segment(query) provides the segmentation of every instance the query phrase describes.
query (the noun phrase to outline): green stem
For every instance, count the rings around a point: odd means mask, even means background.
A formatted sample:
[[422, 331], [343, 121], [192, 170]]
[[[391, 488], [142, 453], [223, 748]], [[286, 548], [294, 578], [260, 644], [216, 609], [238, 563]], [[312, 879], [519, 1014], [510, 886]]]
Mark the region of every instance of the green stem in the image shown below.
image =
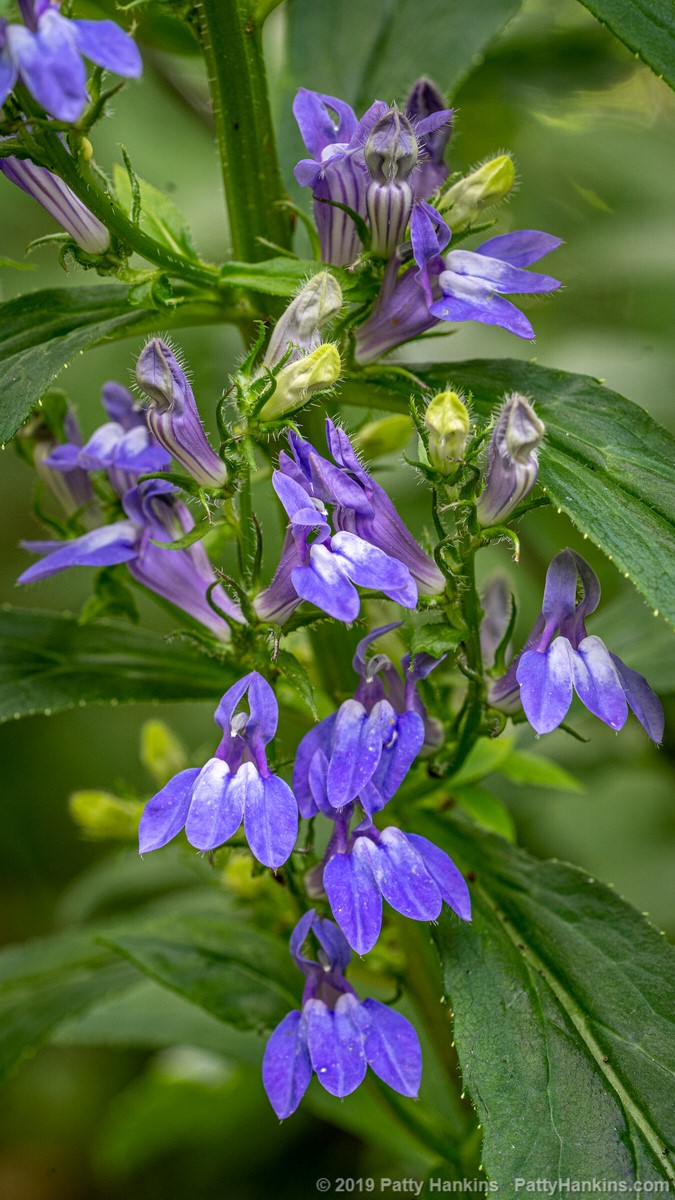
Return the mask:
[[468, 675], [467, 692], [458, 727], [458, 741], [452, 764], [454, 771], [458, 770], [467, 757], [478, 735], [483, 711], [484, 691], [482, 654], [480, 640], [480, 627], [482, 612], [475, 579], [475, 549], [471, 544], [467, 533], [463, 569], [458, 581], [458, 595], [464, 624], [468, 632], [464, 645]]
[[198, 21], [213, 107], [229, 220], [233, 258], [251, 262], [270, 258], [270, 249], [257, 239], [265, 238], [284, 248], [290, 248], [291, 226], [288, 215], [279, 205], [286, 198], [278, 162], [267, 89], [261, 34], [262, 20], [252, 0], [199, 0]]

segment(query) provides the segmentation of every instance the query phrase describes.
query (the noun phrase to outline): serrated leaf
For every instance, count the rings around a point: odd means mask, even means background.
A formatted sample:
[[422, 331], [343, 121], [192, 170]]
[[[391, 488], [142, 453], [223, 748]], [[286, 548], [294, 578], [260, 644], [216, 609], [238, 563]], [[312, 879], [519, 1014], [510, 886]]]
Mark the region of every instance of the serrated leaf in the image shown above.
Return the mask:
[[0, 722], [40, 712], [52, 712], [94, 703], [132, 703], [205, 699], [217, 700], [236, 677], [237, 668], [191, 650], [181, 643], [170, 643], [154, 634], [110, 623], [81, 626], [75, 618], [47, 612], [6, 606], [0, 612]]
[[203, 1008], [218, 1019], [239, 1029], [273, 1028], [299, 1001], [298, 981], [284, 943], [257, 931], [217, 918], [190, 919], [181, 932], [168, 927], [165, 933], [125, 933], [109, 939], [108, 943], [146, 975]]
[[423, 652], [429, 653], [435, 657], [441, 657], [458, 646], [466, 635], [466, 631], [457, 629], [447, 624], [441, 616], [437, 619], [433, 618], [415, 627], [411, 637], [410, 649], [412, 657]]
[[578, 793], [585, 791], [583, 785], [570, 773], [551, 759], [522, 751], [515, 750], [500, 764], [499, 772], [515, 783]]
[[451, 853], [460, 868], [472, 871], [473, 926], [465, 925], [445, 914], [434, 934], [442, 959], [445, 987], [454, 1011], [454, 1034], [466, 1088], [476, 1103], [484, 1133], [483, 1164], [493, 1180], [527, 1179], [624, 1180], [627, 1184], [673, 1178], [673, 1168], [663, 1151], [674, 1139], [675, 1031], [675, 954], [658, 932], [615, 894], [576, 868], [557, 862], [542, 862], [478, 829], [457, 813], [424, 817], [423, 832]]
[[276, 664], [283, 676], [299, 695], [313, 716], [315, 720], [319, 719], [313, 685], [303, 664], [290, 652], [280, 649], [277, 654]]
[[[140, 190], [141, 206], [140, 227], [157, 241], [174, 252], [198, 261], [189, 224], [180, 209], [163, 193], [147, 181], [137, 178], [137, 183]], [[128, 173], [120, 164], [114, 164], [113, 169], [113, 180], [115, 191], [122, 207], [127, 215], [131, 215], [132, 201], [132, 188]]]
[[579, 0], [589, 11], [672, 88], [675, 88], [675, 14], [670, 0]]
[[[472, 393], [474, 406], [481, 416], [488, 416], [507, 391], [520, 391], [532, 399], [547, 429], [540, 453], [539, 481], [553, 504], [569, 516], [578, 528], [628, 576], [653, 608], [675, 625], [675, 439], [642, 409], [592, 378], [519, 361], [481, 359], [430, 366], [412, 366], [408, 368], [436, 390], [449, 383]], [[343, 401], [407, 412], [411, 383], [397, 379], [390, 373], [380, 385], [350, 379], [343, 387]]]

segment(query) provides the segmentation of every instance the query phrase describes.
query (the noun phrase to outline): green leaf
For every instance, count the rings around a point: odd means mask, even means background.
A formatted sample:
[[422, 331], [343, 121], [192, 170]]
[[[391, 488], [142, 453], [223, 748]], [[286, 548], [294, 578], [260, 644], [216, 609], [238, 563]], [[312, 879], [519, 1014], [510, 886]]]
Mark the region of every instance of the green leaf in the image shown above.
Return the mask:
[[[173, 252], [198, 261], [190, 228], [186, 218], [174, 203], [158, 189], [138, 177], [136, 181], [140, 190], [141, 209], [140, 226], [146, 233]], [[113, 181], [116, 194], [125, 213], [130, 217], [132, 206], [132, 188], [128, 173], [120, 164], [114, 164], [113, 169]]]
[[503, 837], [510, 842], [514, 842], [516, 834], [514, 820], [504, 802], [486, 788], [476, 784], [468, 784], [457, 788], [452, 788], [453, 799], [475, 822], [484, 828]]
[[[220, 277], [223, 282], [238, 287], [244, 287], [255, 292], [288, 298], [294, 296], [303, 284], [315, 274], [328, 269], [324, 264], [310, 260], [303, 260], [282, 256], [257, 263], [235, 262], [228, 262], [221, 268]], [[333, 267], [330, 271], [337, 279], [344, 293], [353, 293], [359, 286], [358, 275]]]
[[[472, 393], [476, 410], [487, 417], [506, 392], [519, 390], [531, 398], [546, 426], [546, 436], [540, 452], [539, 481], [552, 502], [628, 576], [653, 608], [675, 625], [675, 439], [639, 407], [589, 377], [508, 359], [478, 360], [408, 368], [436, 390], [449, 383]], [[380, 385], [350, 379], [343, 387], [343, 401], [407, 412], [411, 382], [389, 372]]]
[[341, 0], [334, 19], [327, 21], [324, 9], [313, 0], [288, 0], [289, 71], [292, 82], [336, 96], [355, 105], [359, 114], [377, 98], [404, 102], [412, 81], [421, 76], [430, 76], [446, 94], [453, 92], [478, 61], [482, 52], [520, 7], [520, 0], [483, 0], [472, 7], [469, 20], [465, 0], [426, 0], [422, 20], [419, 5], [413, 0], [374, 0], [365, 5], [358, 0]]
[[673, 1178], [673, 1168], [663, 1151], [675, 1138], [674, 1079], [675, 955], [662, 936], [617, 895], [576, 868], [557, 862], [541, 862], [478, 829], [456, 814], [424, 818], [423, 832], [444, 846], [463, 870], [472, 869], [473, 925], [465, 925], [446, 913], [434, 934], [441, 955], [445, 987], [454, 1011], [454, 1034], [466, 1088], [476, 1104], [484, 1133], [483, 1163], [494, 1180], [553, 1178], [653, 1181]]
[[277, 653], [276, 664], [285, 680], [290, 684], [299, 695], [317, 722], [319, 717], [313, 685], [303, 664], [290, 652], [280, 649]]
[[423, 652], [439, 657], [456, 648], [467, 634], [465, 630], [457, 629], [447, 624], [443, 617], [439, 615], [415, 626], [411, 637], [410, 648], [412, 657]]
[[168, 925], [165, 933], [127, 933], [108, 939], [108, 943], [146, 975], [206, 1010], [218, 1019], [239, 1029], [273, 1028], [299, 1001], [298, 980], [284, 942], [252, 929], [217, 917], [185, 920], [183, 929], [176, 929], [175, 921]]
[[453, 788], [460, 787], [480, 781], [488, 775], [501, 769], [504, 762], [512, 752], [515, 739], [505, 736], [497, 738], [479, 737], [464, 762], [457, 772], [448, 781], [448, 785]]
[[176, 701], [219, 698], [238, 673], [236, 668], [191, 650], [181, 643], [169, 643], [157, 635], [109, 623], [81, 626], [73, 617], [41, 611], [6, 607], [0, 611], [0, 722], [40, 712], [48, 713], [94, 703], [137, 703], [155, 701]]
[[551, 759], [535, 754], [515, 750], [500, 764], [499, 771], [514, 783], [580, 793], [584, 791], [583, 785], [570, 773]]
[[37, 269], [35, 265], [3, 256], [4, 257], [0, 257], [0, 268], [8, 268], [23, 271], [33, 271]]
[[579, 0], [589, 11], [661, 78], [675, 89], [675, 16], [671, 0]]

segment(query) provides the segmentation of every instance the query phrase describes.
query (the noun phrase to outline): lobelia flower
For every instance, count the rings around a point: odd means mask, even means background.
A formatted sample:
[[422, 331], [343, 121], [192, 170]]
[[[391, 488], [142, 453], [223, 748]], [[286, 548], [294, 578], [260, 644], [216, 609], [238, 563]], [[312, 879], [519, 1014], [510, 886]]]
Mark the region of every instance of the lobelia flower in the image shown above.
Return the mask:
[[[17, 434], [21, 444], [29, 446], [31, 459], [39, 477], [59, 503], [66, 516], [71, 517], [77, 513], [89, 517], [93, 515], [94, 505], [94, 495], [87, 471], [77, 466], [67, 470], [54, 470], [50, 462], [52, 454], [63, 444], [57, 440], [52, 429], [36, 412]], [[63, 431], [73, 444], [82, 445], [82, 440], [78, 422], [70, 408], [65, 414]]]
[[0, 106], [19, 80], [39, 103], [51, 116], [65, 122], [76, 122], [87, 104], [87, 79], [83, 57], [108, 70], [125, 77], [138, 77], [142, 70], [142, 61], [135, 42], [113, 21], [70, 20], [58, 12], [59, 0], [18, 0], [24, 24], [18, 25], [0, 21]]
[[[362, 1002], [343, 974], [352, 956], [343, 936], [333, 922], [320, 918], [311, 910], [302, 917], [291, 936], [290, 948], [295, 964], [305, 977], [301, 1009], [290, 1012], [276, 1028], [266, 1046], [262, 1069], [264, 1086], [275, 1113], [282, 1120], [297, 1110], [314, 1072], [326, 1091], [340, 1098], [352, 1093], [364, 1079], [368, 1066], [387, 1084], [402, 1095], [415, 1098], [419, 1088], [422, 1066], [421, 1052], [416, 1032], [406, 1018], [388, 1006], [369, 998]], [[303, 946], [312, 932], [319, 946], [317, 959], [304, 957]]]
[[439, 189], [448, 176], [448, 168], [444, 160], [444, 153], [452, 131], [452, 110], [446, 109], [442, 95], [434, 83], [426, 78], [421, 78], [412, 87], [405, 105], [405, 110], [417, 133], [422, 122], [438, 113], [443, 113], [445, 118], [442, 124], [431, 130], [425, 136], [423, 150], [412, 178], [415, 200], [423, 200], [428, 198]]
[[[314, 210], [323, 260], [336, 265], [348, 265], [357, 258], [363, 248], [352, 216], [335, 205], [344, 205], [367, 222], [372, 218], [373, 250], [385, 256], [392, 252], [398, 237], [402, 237], [412, 209], [414, 186], [408, 179], [425, 148], [427, 140], [450, 122], [451, 110], [434, 111], [416, 120], [415, 129], [407, 118], [381, 101], [375, 101], [359, 121], [350, 106], [335, 97], [300, 89], [293, 104], [293, 110], [306, 146], [313, 158], [301, 160], [295, 168], [295, 177], [299, 185], [313, 188]], [[432, 179], [420, 175], [428, 186]]]
[[203, 487], [220, 488], [226, 483], [227, 475], [225, 465], [207, 440], [189, 381], [179, 361], [169, 346], [159, 338], [153, 338], [145, 345], [138, 358], [135, 371], [136, 381], [149, 400], [146, 410], [148, 426], [155, 438], [185, 469]]
[[293, 787], [302, 817], [311, 818], [321, 811], [334, 819], [335, 812], [358, 799], [369, 817], [389, 801], [403, 781], [414, 760], [424, 747], [438, 745], [438, 724], [429, 718], [417, 691], [417, 684], [442, 661], [425, 654], [416, 656], [413, 668], [408, 654], [402, 661], [403, 679], [386, 654], [376, 654], [366, 660], [366, 652], [372, 642], [402, 624], [397, 622], [372, 631], [358, 643], [352, 664], [360, 679], [353, 698], [344, 702], [337, 711], [314, 726], [301, 741], [297, 750], [293, 773]]
[[[276, 869], [288, 859], [296, 841], [298, 824], [297, 802], [289, 786], [268, 768], [265, 748], [275, 736], [278, 720], [278, 707], [272, 688], [260, 674], [254, 671], [242, 678], [225, 693], [215, 713], [215, 721], [223, 729], [223, 736], [214, 756], [201, 768], [192, 768], [179, 772], [146, 804], [139, 827], [139, 851], [144, 853], [164, 846], [184, 828], [188, 841], [199, 850], [210, 851], [228, 841], [243, 822], [245, 834], [252, 853], [263, 865]], [[249, 712], [236, 711], [246, 696]]]
[[[547, 572], [542, 610], [520, 654], [503, 677], [493, 682], [489, 694], [492, 705], [511, 711], [521, 703], [529, 722], [540, 735], [558, 727], [565, 718], [575, 691], [587, 709], [615, 731], [623, 727], [631, 708], [651, 739], [658, 743], [663, 738], [664, 716], [661, 703], [644, 678], [608, 651], [601, 639], [586, 632], [585, 620], [597, 608], [601, 593], [599, 581], [589, 564], [573, 550], [565, 549], [553, 559]], [[577, 576], [581, 584], [582, 598], [577, 604]]]
[[38, 166], [29, 160], [8, 156], [0, 158], [0, 170], [8, 180], [19, 187], [36, 201], [54, 218], [83, 250], [91, 254], [104, 254], [110, 246], [110, 236], [108, 230], [86, 207], [63, 181], [44, 167]]
[[357, 360], [362, 363], [370, 362], [405, 341], [424, 333], [440, 320], [455, 322], [470, 320], [502, 327], [518, 336], [530, 339], [534, 337], [532, 325], [524, 314], [505, 298], [506, 294], [539, 294], [551, 292], [560, 286], [559, 280], [524, 269], [561, 245], [561, 240], [539, 231], [526, 230], [498, 236], [483, 243], [474, 251], [455, 250], [443, 255], [452, 234], [441, 217], [429, 204], [419, 203], [414, 206], [411, 218], [412, 250], [416, 265], [400, 274], [402, 259], [398, 253], [388, 264], [378, 301], [366, 322], [355, 330]]
[[[311, 445], [292, 432], [289, 436], [292, 457], [282, 451], [279, 457], [279, 469], [273, 473], [273, 485], [291, 520], [278, 568], [270, 585], [256, 597], [255, 608], [262, 620], [283, 622], [304, 598], [337, 619], [350, 622], [357, 618], [361, 603], [355, 585], [376, 589], [407, 608], [416, 607], [418, 585], [427, 593], [442, 591], [445, 581], [431, 559], [421, 550], [399, 517], [389, 497], [360, 464], [347, 435], [327, 419], [326, 434], [334, 464], [321, 457]], [[333, 505], [330, 523], [325, 505]]]
[[[192, 530], [194, 522], [186, 506], [174, 497], [174, 486], [162, 480], [152, 480], [129, 489], [122, 500], [126, 518], [92, 530], [79, 537], [63, 541], [36, 540], [22, 541], [22, 547], [43, 557], [22, 573], [17, 582], [21, 584], [36, 582], [75, 566], [103, 567], [125, 563], [134, 578], [178, 608], [186, 612], [220, 638], [227, 639], [230, 635], [228, 623], [210, 606], [206, 597], [207, 589], [216, 582], [216, 577], [201, 541], [179, 550], [172, 550], [153, 545], [153, 541], [167, 542], [179, 539]], [[213, 589], [213, 601], [235, 621], [244, 619], [221, 587]]]
[[543, 422], [538, 418], [527, 398], [517, 392], [506, 396], [496, 420], [489, 444], [485, 486], [477, 501], [476, 510], [479, 523], [484, 527], [501, 523], [529, 493], [535, 485], [538, 474], [538, 448], [543, 440], [545, 429]]
[[512, 615], [513, 603], [507, 580], [499, 575], [495, 575], [487, 584], [481, 595], [481, 605], [483, 612], [479, 633], [483, 666], [488, 669], [493, 666], [497, 652], [507, 633]]

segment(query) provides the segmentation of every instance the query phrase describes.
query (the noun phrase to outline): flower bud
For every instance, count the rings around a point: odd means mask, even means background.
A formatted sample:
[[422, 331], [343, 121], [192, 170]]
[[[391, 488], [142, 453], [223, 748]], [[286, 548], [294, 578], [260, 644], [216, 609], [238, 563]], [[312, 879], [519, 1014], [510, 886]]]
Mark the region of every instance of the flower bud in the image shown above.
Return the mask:
[[158, 441], [186, 470], [202, 487], [223, 487], [227, 478], [226, 468], [207, 440], [189, 382], [178, 360], [168, 345], [158, 338], [153, 338], [146, 344], [137, 361], [135, 374], [137, 383], [149, 399], [146, 414], [149, 429]]
[[264, 421], [272, 421], [294, 412], [306, 404], [315, 392], [331, 386], [338, 381], [341, 370], [341, 362], [338, 350], [331, 342], [321, 345], [300, 359], [283, 367], [276, 378], [276, 390], [260, 411], [260, 419]]
[[112, 794], [100, 791], [89, 790], [72, 793], [69, 800], [69, 808], [71, 817], [89, 839], [95, 840], [112, 838], [133, 840], [137, 835], [139, 822], [143, 809], [143, 803], [124, 800]]
[[515, 168], [512, 159], [507, 155], [502, 155], [487, 162], [454, 184], [441, 195], [438, 207], [440, 212], [445, 215], [452, 229], [456, 233], [473, 224], [484, 209], [495, 206], [505, 198], [511, 190], [515, 181]]
[[502, 575], [495, 575], [487, 584], [481, 595], [481, 604], [484, 613], [480, 626], [480, 641], [483, 664], [486, 669], [493, 666], [496, 654], [506, 635], [512, 615], [512, 600], [507, 581]]
[[462, 457], [466, 446], [470, 430], [470, 420], [468, 411], [460, 395], [452, 390], [438, 394], [430, 403], [425, 413], [424, 422], [429, 434], [428, 445], [428, 456], [431, 464], [441, 475], [450, 476], [456, 474], [459, 461]]
[[538, 472], [537, 450], [543, 439], [545, 427], [534, 411], [527, 398], [518, 393], [513, 393], [506, 397], [493, 430], [489, 445], [487, 470], [485, 487], [477, 503], [477, 513], [480, 524], [485, 527], [502, 522], [535, 486]]
[[35, 468], [39, 478], [57, 500], [66, 516], [70, 517], [93, 504], [94, 495], [87, 471], [77, 466], [69, 470], [53, 469], [49, 463], [50, 456], [62, 443], [54, 431], [57, 427], [61, 436], [76, 444], [81, 444], [81, 436], [77, 422], [62, 393], [50, 392], [44, 399], [42, 409], [31, 416], [17, 434], [16, 445], [23, 458]]
[[45, 168], [36, 165], [28, 160], [10, 156], [0, 158], [0, 171], [12, 182], [37, 201], [63, 228], [84, 251], [93, 255], [104, 254], [110, 246], [110, 236], [107, 229], [85, 206], [64, 182]]
[[342, 304], [342, 291], [335, 277], [329, 271], [322, 271], [308, 281], [286, 309], [274, 328], [264, 360], [264, 365], [273, 368], [292, 344], [293, 350], [288, 362], [296, 361], [305, 353], [314, 349], [321, 343], [321, 330], [338, 315]]
[[394, 415], [366, 424], [358, 431], [357, 438], [361, 450], [366, 460], [371, 461], [384, 455], [402, 450], [406, 445], [410, 438], [413, 428], [411, 419], [404, 415]]

